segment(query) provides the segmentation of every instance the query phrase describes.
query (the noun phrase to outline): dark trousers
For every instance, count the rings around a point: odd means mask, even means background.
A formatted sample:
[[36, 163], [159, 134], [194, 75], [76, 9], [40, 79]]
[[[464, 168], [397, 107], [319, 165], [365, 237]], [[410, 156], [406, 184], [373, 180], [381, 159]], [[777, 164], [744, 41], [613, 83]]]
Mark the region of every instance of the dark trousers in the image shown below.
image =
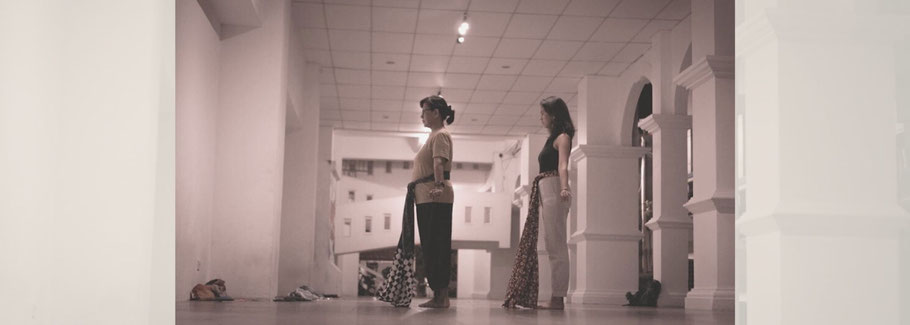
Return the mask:
[[416, 207], [418, 227], [429, 286], [435, 292], [441, 289], [448, 288], [451, 272], [451, 253], [452, 221], [453, 203], [437, 203], [429, 203], [417, 204]]

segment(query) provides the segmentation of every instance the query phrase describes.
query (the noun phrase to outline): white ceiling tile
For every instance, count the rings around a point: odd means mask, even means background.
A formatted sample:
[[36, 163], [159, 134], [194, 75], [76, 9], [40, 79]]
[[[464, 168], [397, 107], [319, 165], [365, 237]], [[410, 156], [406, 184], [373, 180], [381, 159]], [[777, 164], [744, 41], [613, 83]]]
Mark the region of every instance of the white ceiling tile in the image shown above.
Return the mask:
[[548, 39], [567, 40], [586, 41], [597, 29], [603, 21], [603, 18], [595, 17], [560, 16], [547, 37]]
[[323, 29], [304, 29], [301, 31], [301, 35], [303, 42], [303, 47], [309, 49], [318, 49], [329, 50], [329, 40], [327, 30]]
[[473, 94], [470, 101], [472, 103], [500, 103], [505, 95], [506, 95], [506, 91], [490, 90], [476, 90]]
[[655, 19], [650, 21], [633, 39], [633, 41], [638, 42], [650, 42], [653, 35], [660, 31], [664, 30], [668, 31], [673, 29], [679, 22], [678, 20], [659, 20]]
[[494, 75], [484, 74], [480, 79], [477, 85], [477, 89], [486, 90], [509, 90], [516, 81], [517, 77], [513, 75]]
[[338, 95], [337, 88], [335, 84], [321, 84], [319, 88], [320, 88], [320, 96], [323, 97], [328, 97], [330, 98], [339, 96]]
[[562, 13], [568, 2], [568, 0], [522, 0], [516, 10], [516, 12], [521, 13], [544, 14], [549, 14], [558, 15]]
[[443, 88], [474, 89], [478, 82], [480, 78], [480, 74], [460, 74], [448, 73], [444, 75], [443, 84]]
[[464, 43], [455, 45], [454, 55], [459, 56], [484, 57], [491, 57], [499, 41], [499, 38], [483, 37], [468, 37]]
[[607, 18], [598, 30], [594, 34], [591, 38], [591, 41], [608, 42], [629, 42], [648, 22], [648, 20], [636, 19], [625, 19]]
[[330, 51], [324, 50], [306, 49], [304, 51], [304, 55], [307, 61], [315, 62], [316, 63], [323, 67], [328, 67], [332, 66], [331, 55]]
[[414, 34], [410, 33], [398, 33], [374, 32], [372, 35], [372, 52], [377, 53], [395, 53], [410, 54], [412, 49], [413, 44]]
[[452, 107], [453, 110], [457, 113], [462, 111], [465, 110], [468, 104], [467, 103], [457, 102], [447, 100], [447, 104]]
[[342, 124], [344, 129], [359, 130], [370, 130], [371, 124], [370, 122], [350, 121], [345, 120]]
[[532, 59], [530, 61], [522, 72], [523, 75], [542, 76], [556, 76], [563, 67], [567, 62], [562, 60], [542, 60]]
[[496, 115], [508, 115], [513, 117], [513, 122], [517, 122], [520, 116], [522, 116], [528, 109], [528, 105], [524, 104], [503, 104], [498, 107], [496, 111]]
[[503, 98], [502, 102], [506, 104], [514, 104], [527, 105], [535, 103], [540, 95], [540, 92], [529, 92], [511, 91]]
[[348, 5], [365, 6], [369, 6], [370, 4], [370, 0], [324, 0], [323, 2], [327, 4], [343, 4]]
[[491, 74], [514, 75], [519, 74], [527, 63], [529, 61], [526, 59], [513, 59], [497, 58], [493, 58], [488, 65], [484, 73]]
[[413, 52], [415, 54], [449, 55], [452, 53], [452, 49], [456, 42], [453, 37], [443, 35], [421, 34], [416, 34]]
[[370, 33], [366, 31], [340, 30], [330, 28], [329, 33], [330, 44], [333, 51], [351, 51], [370, 52]]
[[613, 76], [619, 76], [629, 65], [629, 63], [609, 62], [604, 66], [604, 68], [598, 73], [602, 75]]
[[373, 7], [385, 7], [406, 8], [419, 8], [420, 0], [373, 0]]
[[646, 43], [629, 43], [626, 47], [617, 54], [612, 60], [614, 62], [633, 62], [641, 56], [650, 48], [650, 44]]
[[489, 58], [477, 57], [472, 57], [454, 56], [449, 61], [447, 72], [464, 73], [482, 73], [485, 69], [489, 61]]
[[341, 120], [341, 116], [340, 111], [334, 110], [323, 110], [325, 109], [319, 111], [320, 120]]
[[556, 21], [558, 16], [552, 15], [538, 15], [517, 14], [513, 15], [504, 35], [506, 37], [544, 39], [547, 35], [549, 31]]
[[410, 72], [408, 78], [408, 87], [438, 88], [442, 86], [443, 78], [443, 73], [421, 72]]
[[[573, 93], [578, 91], [578, 84], [582, 78], [574, 77], [556, 77], [546, 90], [549, 92], [566, 92]], [[589, 74], [597, 74], [595, 72]]]
[[396, 112], [386, 111], [373, 111], [371, 115], [372, 115], [372, 121], [376, 122], [387, 123], [393, 123], [397, 125], [399, 121], [401, 113], [400, 111]]
[[495, 52], [494, 53], [494, 58], [530, 58], [541, 44], [541, 40], [529, 39], [523, 39], [503, 38], [499, 43]]
[[467, 134], [478, 134], [483, 131], [484, 126], [480, 125], [462, 125], [459, 123], [461, 119], [456, 119], [455, 125], [456, 124], [458, 124], [458, 133]]
[[295, 19], [299, 27], [306, 28], [326, 28], [325, 16], [322, 4], [314, 3], [293, 3], [292, 8], [295, 15], [294, 19]]
[[403, 124], [406, 123], [415, 123], [422, 126], [422, 121], [420, 116], [421, 114], [421, 108], [417, 106], [416, 102], [413, 107], [407, 107], [401, 111], [399, 122]]
[[650, 19], [655, 17], [671, 0], [648, 0], [646, 1], [624, 1], [617, 6], [610, 14], [610, 17], [625, 18], [639, 18]]
[[[523, 117], [516, 122], [516, 126], [532, 127], [536, 130], [538, 128], [543, 128], [539, 119], [539, 113], [536, 109], [533, 112], [533, 118], [527, 119]], [[530, 108], [526, 115], [532, 111]]]
[[340, 113], [344, 121], [367, 122], [371, 120], [371, 113], [367, 110], [341, 110]]
[[371, 130], [378, 131], [398, 131], [399, 127], [399, 123], [395, 123], [377, 122], [375, 119], [371, 124]]
[[545, 40], [537, 50], [533, 57], [536, 59], [567, 60], [572, 59], [572, 57], [584, 43], [579, 41], [546, 40]]
[[364, 70], [344, 69], [340, 68], [335, 70], [335, 75], [337, 83], [342, 84], [364, 84], [368, 85], [372, 83], [371, 82], [370, 70]]
[[320, 83], [323, 84], [335, 84], [334, 70], [335, 69], [327, 67], [323, 67], [321, 68], [320, 69]]
[[471, 1], [469, 9], [471, 11], [484, 11], [497, 12], [512, 13], [517, 7], [519, 0], [484, 0], [482, 1]]
[[436, 9], [443, 9], [464, 11], [468, 8], [468, 4], [469, 0], [422, 0], [421, 4], [421, 8]]
[[358, 98], [347, 98], [343, 97], [339, 98], [340, 104], [339, 109], [344, 110], [370, 111], [371, 103], [370, 99]]
[[516, 116], [500, 115], [494, 115], [487, 121], [487, 125], [508, 126], [510, 127], [516, 123], [518, 118]]
[[339, 101], [337, 97], [320, 97], [320, 108], [324, 110], [335, 110], [339, 109]]
[[415, 31], [417, 20], [417, 10], [400, 8], [372, 7], [372, 31], [400, 32], [411, 33]]
[[476, 126], [481, 126], [486, 124], [486, 123], [492, 115], [482, 114], [462, 114], [459, 125]]
[[376, 85], [391, 86], [402, 86], [406, 85], [407, 77], [407, 72], [391, 71], [383, 71], [375, 70], [371, 72], [372, 84]]
[[339, 97], [344, 98], [348, 98], [367, 99], [371, 98], [371, 89], [369, 85], [346, 85], [340, 84], [337, 85]]
[[508, 131], [511, 128], [508, 126], [503, 126], [487, 125], [481, 133], [481, 134], [492, 135], [507, 135]]
[[407, 87], [404, 100], [405, 105], [403, 109], [406, 111], [408, 103], [414, 103], [415, 110], [417, 107], [420, 100], [428, 96], [436, 95], [438, 88], [434, 87], [433, 88], [425, 87]]
[[390, 100], [372, 99], [371, 102], [371, 109], [374, 111], [393, 111], [400, 112], [403, 107], [403, 100]]
[[467, 89], [454, 89], [456, 88], [450, 89], [446, 88], [442, 90], [442, 95], [446, 100], [448, 102], [460, 102], [465, 103], [469, 101], [473, 93], [473, 90]]
[[563, 15], [589, 16], [606, 17], [621, 0], [572, 0], [564, 11]]
[[493, 103], [469, 103], [467, 107], [467, 113], [476, 114], [493, 114], [496, 110], [499, 104]]
[[691, 4], [690, 0], [675, 0], [665, 7], [655, 18], [662, 19], [681, 20], [688, 16], [691, 12]]
[[497, 37], [501, 37], [503, 34], [509, 21], [510, 14], [502, 13], [478, 12], [468, 14], [469, 29], [466, 34], [466, 38], [470, 38], [476, 36]]
[[426, 34], [439, 34], [448, 35], [451, 42], [455, 43], [455, 37], [457, 34], [457, 28], [463, 19], [463, 12], [444, 10], [429, 10], [421, 9], [419, 13], [417, 31]]
[[424, 55], [414, 54], [411, 58], [409, 71], [425, 72], [445, 72], [449, 57], [442, 55]]
[[401, 100], [404, 96], [405, 90], [405, 86], [391, 86], [373, 85], [371, 91], [372, 89], [372, 98], [374, 99], [397, 100]]
[[328, 28], [333, 29], [348, 29], [369, 31], [371, 26], [370, 7], [362, 6], [333, 5], [326, 5], [325, 8]]
[[620, 51], [625, 47], [625, 43], [615, 43], [593, 42], [586, 42], [584, 46], [575, 54], [574, 60], [583, 61], [607, 61], [611, 59]]
[[553, 77], [531, 76], [525, 75], [521, 75], [516, 81], [511, 90], [518, 91], [537, 91], [537, 92], [545, 90], [550, 83], [553, 79]]
[[406, 54], [396, 54], [374, 53], [372, 55], [372, 69], [375, 70], [400, 71], [407, 71], [409, 67], [410, 55]]
[[332, 51], [332, 58], [335, 67], [339, 68], [362, 69], [370, 69], [370, 54], [367, 52], [354, 52]]

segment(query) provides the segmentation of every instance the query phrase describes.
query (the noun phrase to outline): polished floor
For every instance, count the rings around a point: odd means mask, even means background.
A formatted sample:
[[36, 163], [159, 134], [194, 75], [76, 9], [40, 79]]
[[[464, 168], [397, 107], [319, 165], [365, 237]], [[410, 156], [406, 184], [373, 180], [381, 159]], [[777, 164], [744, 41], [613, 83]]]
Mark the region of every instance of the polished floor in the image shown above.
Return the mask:
[[565, 311], [523, 310], [506, 310], [500, 307], [501, 301], [453, 299], [451, 309], [425, 309], [416, 307], [423, 299], [415, 300], [410, 309], [392, 307], [385, 303], [366, 298], [329, 300], [329, 301], [303, 302], [241, 301], [227, 302], [178, 302], [176, 308], [176, 324], [217, 324], [221, 325], [250, 324], [264, 325], [275, 324], [341, 324], [345, 325], [364, 324], [372, 325], [433, 324], [499, 325], [514, 324], [609, 324], [614, 325], [687, 324], [710, 325], [734, 324], [734, 312], [687, 311], [681, 308], [661, 308], [579, 305], [568, 305]]

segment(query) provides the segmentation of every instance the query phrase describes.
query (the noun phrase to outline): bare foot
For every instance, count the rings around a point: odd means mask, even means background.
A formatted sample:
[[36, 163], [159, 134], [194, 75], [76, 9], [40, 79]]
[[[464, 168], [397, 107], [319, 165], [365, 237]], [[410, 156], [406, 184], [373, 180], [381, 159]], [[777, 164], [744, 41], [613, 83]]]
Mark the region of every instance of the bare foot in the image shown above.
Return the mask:
[[564, 302], [562, 297], [553, 297], [549, 303], [545, 303], [537, 305], [537, 309], [552, 310], [564, 310], [565, 306], [564, 307]]
[[449, 308], [450, 304], [448, 294], [448, 289], [443, 289], [438, 292], [434, 292], [434, 298], [424, 303], [419, 305], [419, 307], [426, 308]]

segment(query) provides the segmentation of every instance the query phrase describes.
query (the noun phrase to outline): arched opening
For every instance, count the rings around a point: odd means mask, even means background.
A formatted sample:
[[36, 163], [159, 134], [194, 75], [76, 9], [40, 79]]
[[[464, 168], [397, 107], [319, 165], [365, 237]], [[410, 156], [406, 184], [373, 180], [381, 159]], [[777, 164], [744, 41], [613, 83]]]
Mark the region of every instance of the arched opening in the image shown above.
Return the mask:
[[[651, 155], [646, 155], [639, 159], [640, 184], [639, 189], [639, 230], [644, 234], [639, 244], [639, 277], [643, 280], [653, 278], [653, 250], [651, 230], [644, 226], [652, 217], [653, 187], [653, 167]], [[638, 126], [639, 121], [651, 115], [653, 105], [653, 91], [652, 86], [649, 81], [642, 87], [637, 100], [633, 122], [632, 133], [632, 143], [637, 146], [649, 148], [652, 146], [652, 138], [650, 134]]]

